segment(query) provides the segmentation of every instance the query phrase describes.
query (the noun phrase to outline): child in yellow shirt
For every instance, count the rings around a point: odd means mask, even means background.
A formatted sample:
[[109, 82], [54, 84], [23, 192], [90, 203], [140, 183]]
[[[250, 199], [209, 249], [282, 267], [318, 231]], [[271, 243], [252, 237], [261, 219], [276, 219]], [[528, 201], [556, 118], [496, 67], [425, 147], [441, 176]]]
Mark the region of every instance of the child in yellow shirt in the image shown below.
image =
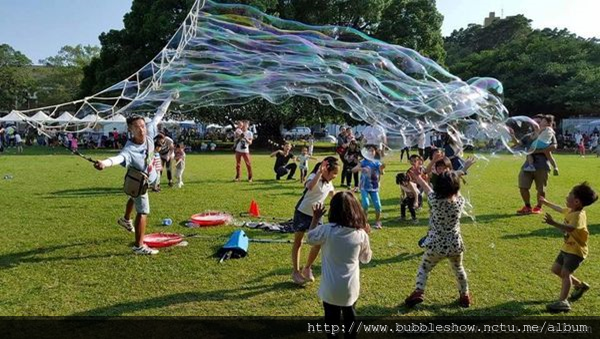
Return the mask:
[[544, 222], [557, 228], [564, 232], [564, 243], [559, 254], [554, 263], [551, 269], [553, 273], [560, 277], [562, 281], [562, 287], [559, 300], [547, 306], [548, 312], [566, 312], [570, 311], [571, 307], [567, 297], [572, 285], [574, 290], [569, 300], [574, 301], [579, 299], [591, 286], [573, 276], [574, 272], [584, 260], [587, 257], [588, 251], [587, 243], [589, 235], [586, 214], [583, 208], [592, 204], [598, 199], [596, 192], [585, 182], [574, 187], [566, 198], [566, 208], [561, 207], [546, 200], [542, 197], [540, 199], [543, 204], [565, 215], [564, 223], [560, 223], [554, 220], [552, 216], [547, 213], [544, 218]]

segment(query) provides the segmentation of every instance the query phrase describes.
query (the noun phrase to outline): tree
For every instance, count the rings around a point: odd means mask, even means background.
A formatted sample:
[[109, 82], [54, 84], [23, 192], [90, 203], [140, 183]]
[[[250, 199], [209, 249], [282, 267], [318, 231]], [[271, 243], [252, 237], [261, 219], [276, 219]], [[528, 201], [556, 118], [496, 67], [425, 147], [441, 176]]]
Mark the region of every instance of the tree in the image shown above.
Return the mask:
[[399, 45], [413, 49], [426, 56], [440, 63], [444, 62], [445, 55], [444, 44], [441, 32], [441, 26], [443, 21], [443, 17], [437, 10], [435, 0], [392, 0], [382, 13], [380, 22], [375, 33], [375, 37], [386, 42]]
[[578, 37], [567, 30], [550, 29], [532, 30], [529, 25], [530, 20], [522, 16], [517, 16], [498, 21], [487, 27], [471, 26], [465, 30], [456, 31], [447, 39], [448, 53], [448, 62], [451, 72], [465, 79], [477, 76], [490, 76], [498, 79], [504, 84], [506, 105], [512, 115], [532, 115], [538, 113], [551, 113], [559, 117], [565, 117], [576, 114], [594, 114], [600, 109], [600, 58], [600, 47], [597, 40]]
[[27, 89], [32, 79], [30, 74], [28, 68], [32, 63], [25, 55], [6, 44], [0, 45], [0, 110], [4, 110], [8, 111], [12, 108], [18, 109], [22, 103], [27, 100], [28, 94]]
[[387, 2], [387, 0], [288, 0], [279, 0], [276, 13], [282, 18], [296, 21], [312, 25], [333, 25], [350, 27], [368, 34], [374, 33], [380, 20], [382, 10]]
[[90, 63], [93, 58], [98, 56], [100, 51], [100, 47], [87, 45], [87, 46], [78, 45], [76, 46], [63, 46], [60, 50], [57, 55], [46, 58], [39, 61], [44, 67], [35, 67], [33, 70], [35, 81], [31, 88], [36, 94], [39, 106], [44, 106], [71, 101], [77, 98], [79, 93], [79, 88], [84, 76], [83, 69]]
[[39, 61], [40, 64], [55, 67], [76, 67], [81, 69], [89, 64], [93, 58], [97, 57], [100, 53], [100, 47], [88, 45], [84, 46], [80, 44], [75, 46], [63, 46], [56, 56], [46, 58]]

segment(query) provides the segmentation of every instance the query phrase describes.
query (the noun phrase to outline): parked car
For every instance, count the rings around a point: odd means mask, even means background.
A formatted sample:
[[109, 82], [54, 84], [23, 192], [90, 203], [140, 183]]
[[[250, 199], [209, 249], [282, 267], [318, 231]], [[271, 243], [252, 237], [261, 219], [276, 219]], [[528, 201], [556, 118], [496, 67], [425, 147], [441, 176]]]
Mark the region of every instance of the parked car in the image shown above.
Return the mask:
[[295, 127], [289, 130], [285, 131], [284, 131], [282, 135], [285, 140], [292, 140], [305, 139], [309, 137], [312, 133], [310, 128], [306, 127]]

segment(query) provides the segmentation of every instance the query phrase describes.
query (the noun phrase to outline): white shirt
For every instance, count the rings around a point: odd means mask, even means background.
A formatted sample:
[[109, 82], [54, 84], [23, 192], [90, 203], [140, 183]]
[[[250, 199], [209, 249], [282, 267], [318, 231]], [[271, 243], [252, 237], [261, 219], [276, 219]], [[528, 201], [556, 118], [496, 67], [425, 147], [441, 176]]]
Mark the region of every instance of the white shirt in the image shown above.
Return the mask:
[[417, 147], [420, 149], [424, 149], [425, 147], [425, 137], [426, 139], [425, 133], [421, 133], [418, 138]]
[[430, 130], [429, 132], [425, 133], [424, 142], [424, 148], [427, 148], [432, 146], [432, 133]]
[[[334, 185], [330, 182], [325, 182], [321, 177], [318, 182], [311, 190], [307, 190], [307, 191], [298, 208], [298, 210], [306, 215], [311, 216], [314, 214], [312, 208], [315, 203], [323, 203], [329, 194], [329, 193], [334, 191]], [[307, 184], [315, 178], [316, 174], [313, 173], [308, 176], [307, 180]]]
[[157, 126], [163, 118], [173, 98], [169, 98], [159, 107], [152, 121], [146, 125], [147, 133], [145, 142], [141, 144], [137, 144], [129, 139], [119, 154], [119, 155], [107, 159], [102, 162], [105, 167], [109, 167], [120, 164], [127, 168], [131, 167], [147, 173], [149, 177], [148, 179], [149, 183], [153, 183], [158, 177], [158, 176], [152, 165], [152, 161], [154, 157], [154, 138], [157, 134]]
[[372, 126], [368, 126], [364, 129], [362, 133], [366, 141], [366, 145], [377, 145], [381, 150], [382, 144], [385, 140], [386, 135], [385, 131], [382, 126], [377, 125]]
[[326, 303], [338, 306], [352, 306], [358, 298], [360, 290], [360, 281], [359, 262], [366, 264], [371, 260], [372, 254], [368, 236], [365, 230], [339, 226], [332, 224], [325, 224], [316, 227], [308, 232], [307, 243], [311, 245], [321, 245], [322, 260], [321, 281], [318, 295]]
[[[237, 143], [236, 150], [234, 151], [241, 153], [249, 153], [249, 142], [245, 141], [246, 140], [242, 140]], [[253, 134], [252, 132], [248, 130], [249, 131], [244, 132], [244, 139], [252, 141], [253, 139]], [[245, 148], [242, 148], [242, 145], [245, 144]]]

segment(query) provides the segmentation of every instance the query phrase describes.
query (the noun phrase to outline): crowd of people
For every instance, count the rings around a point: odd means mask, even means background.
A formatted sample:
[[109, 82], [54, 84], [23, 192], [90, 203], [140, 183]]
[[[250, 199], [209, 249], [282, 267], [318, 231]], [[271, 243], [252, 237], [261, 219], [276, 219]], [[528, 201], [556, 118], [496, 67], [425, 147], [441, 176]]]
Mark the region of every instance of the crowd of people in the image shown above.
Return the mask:
[[[326, 321], [338, 324], [342, 313], [345, 324], [354, 321], [355, 304], [360, 294], [359, 263], [368, 263], [372, 255], [369, 238], [372, 229], [383, 229], [381, 217], [382, 208], [379, 192], [386, 170], [387, 137], [383, 128], [374, 123], [364, 130], [360, 138], [356, 137], [351, 128], [340, 128], [335, 149], [336, 156], [328, 156], [319, 162], [308, 147], [303, 147], [299, 156], [293, 155], [291, 143], [286, 143], [270, 155], [275, 159], [273, 170], [276, 180], [292, 180], [298, 168], [303, 192], [293, 210], [294, 241], [291, 254], [293, 283], [302, 285], [315, 281], [312, 265], [322, 253], [321, 281], [319, 296], [323, 302]], [[463, 261], [465, 246], [461, 233], [460, 220], [466, 201], [460, 192], [461, 183], [477, 159], [464, 157], [461, 144], [453, 134], [423, 132], [417, 143], [418, 152], [411, 155], [408, 147], [400, 153], [401, 162], [405, 154], [410, 164], [408, 169], [392, 175], [398, 188], [399, 219], [406, 222], [408, 209], [411, 223], [418, 223], [424, 201], [429, 205], [429, 212], [423, 218], [428, 220], [429, 229], [417, 245], [425, 250], [416, 272], [415, 288], [404, 302], [410, 308], [424, 301], [428, 276], [440, 260], [449, 259], [457, 281], [459, 306], [469, 307], [473, 302]], [[571, 308], [569, 300], [577, 300], [590, 288], [589, 284], [573, 276], [574, 272], [588, 255], [587, 241], [589, 235], [584, 208], [597, 200], [597, 193], [586, 183], [576, 185], [568, 195], [566, 209], [545, 199], [551, 165], [558, 176], [558, 167], [552, 155], [558, 146], [558, 138], [553, 129], [553, 116], [539, 115], [534, 117], [540, 128], [526, 140], [517, 140], [529, 153], [517, 177], [524, 205], [517, 214], [541, 213], [544, 206], [565, 214], [564, 222], [558, 222], [548, 213], [544, 221], [565, 233], [564, 243], [551, 271], [561, 278], [562, 286], [558, 301], [547, 306], [550, 312], [567, 311]], [[178, 99], [175, 92], [158, 110], [151, 122], [146, 124], [142, 116], [130, 116], [127, 121], [130, 138], [120, 146], [120, 133], [115, 133], [112, 138], [116, 147], [120, 148], [119, 155], [95, 162], [94, 167], [99, 170], [123, 164], [127, 170], [126, 178], [142, 172], [141, 181], [154, 191], [159, 192], [162, 172], [166, 172], [168, 185], [182, 187], [186, 153], [184, 143], [176, 141], [158, 127], [172, 100]], [[135, 234], [134, 254], [155, 255], [159, 251], [149, 247], [143, 242], [150, 206], [147, 189], [141, 189], [139, 193], [128, 196], [123, 216], [117, 220], [118, 225]], [[242, 179], [242, 159], [245, 164], [248, 183], [254, 181], [250, 150], [255, 135], [248, 129], [249, 121], [239, 121], [234, 132], [235, 173], [234, 182]], [[300, 262], [302, 245], [306, 236], [310, 251], [306, 262], [302, 267]], [[2, 129], [2, 135], [11, 135], [8, 143], [21, 144], [18, 132]], [[66, 141], [73, 149], [77, 149], [77, 135], [66, 135]], [[536, 205], [532, 207], [530, 191], [534, 182], [536, 186]], [[323, 222], [327, 198], [331, 198], [327, 224]], [[339, 174], [342, 190], [336, 192], [334, 181]], [[370, 206], [374, 209], [373, 228], [368, 218]], [[311, 159], [317, 162], [309, 173]], [[131, 220], [134, 208], [137, 216]]]

